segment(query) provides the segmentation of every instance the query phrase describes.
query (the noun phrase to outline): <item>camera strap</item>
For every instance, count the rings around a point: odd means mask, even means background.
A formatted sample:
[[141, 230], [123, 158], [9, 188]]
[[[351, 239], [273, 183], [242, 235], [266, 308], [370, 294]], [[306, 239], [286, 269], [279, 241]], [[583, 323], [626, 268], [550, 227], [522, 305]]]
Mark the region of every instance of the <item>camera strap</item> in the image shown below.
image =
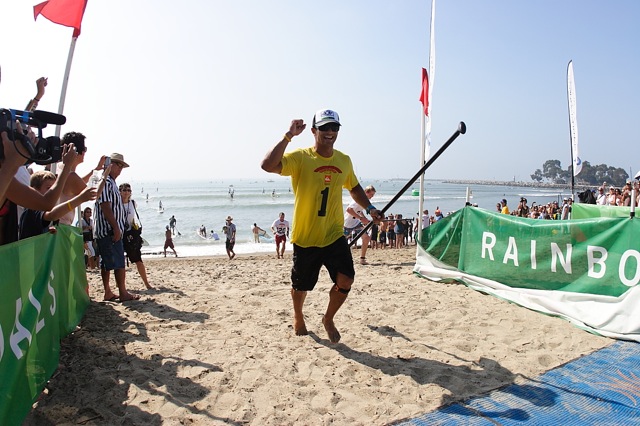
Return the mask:
[[137, 210], [136, 204], [135, 200], [130, 200], [132, 203], [133, 204], [135, 213], [138, 220], [139, 229], [140, 228], [142, 228], [142, 224], [138, 213]]

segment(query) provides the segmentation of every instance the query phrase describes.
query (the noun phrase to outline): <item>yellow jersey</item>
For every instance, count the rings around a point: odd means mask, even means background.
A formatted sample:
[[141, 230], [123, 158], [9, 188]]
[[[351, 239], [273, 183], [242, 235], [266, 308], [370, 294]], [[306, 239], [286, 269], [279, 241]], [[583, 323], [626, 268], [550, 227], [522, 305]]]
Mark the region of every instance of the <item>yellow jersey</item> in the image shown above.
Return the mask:
[[323, 157], [316, 153], [314, 147], [298, 149], [283, 155], [281, 176], [291, 176], [292, 186], [294, 194], [294, 210], [292, 224], [291, 242], [303, 247], [325, 247], [334, 242], [343, 235], [343, 217], [342, 188], [350, 190], [359, 184], [354, 172], [351, 160], [349, 156], [335, 149], [332, 156], [328, 158]]

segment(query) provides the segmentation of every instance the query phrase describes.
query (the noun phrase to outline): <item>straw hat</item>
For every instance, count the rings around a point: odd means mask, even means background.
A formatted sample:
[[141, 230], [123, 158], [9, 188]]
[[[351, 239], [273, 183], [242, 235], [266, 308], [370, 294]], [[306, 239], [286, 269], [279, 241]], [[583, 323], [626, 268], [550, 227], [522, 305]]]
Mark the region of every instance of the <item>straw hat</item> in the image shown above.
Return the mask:
[[124, 161], [124, 158], [122, 154], [118, 153], [112, 153], [110, 156], [111, 161], [120, 163], [124, 168], [129, 167], [129, 164]]

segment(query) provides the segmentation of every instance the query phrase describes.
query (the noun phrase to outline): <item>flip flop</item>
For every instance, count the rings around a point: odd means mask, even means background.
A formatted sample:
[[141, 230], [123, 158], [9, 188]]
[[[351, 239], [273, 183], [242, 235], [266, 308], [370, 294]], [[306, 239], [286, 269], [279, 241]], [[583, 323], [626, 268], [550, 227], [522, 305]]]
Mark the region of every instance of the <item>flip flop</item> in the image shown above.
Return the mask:
[[124, 300], [120, 299], [120, 303], [123, 303], [133, 301], [139, 301], [140, 299], [140, 295], [136, 294], [129, 293], [131, 297], [132, 298], [126, 299]]
[[114, 295], [114, 296], [111, 297], [111, 298], [103, 300], [103, 302], [116, 302], [118, 301], [118, 297]]

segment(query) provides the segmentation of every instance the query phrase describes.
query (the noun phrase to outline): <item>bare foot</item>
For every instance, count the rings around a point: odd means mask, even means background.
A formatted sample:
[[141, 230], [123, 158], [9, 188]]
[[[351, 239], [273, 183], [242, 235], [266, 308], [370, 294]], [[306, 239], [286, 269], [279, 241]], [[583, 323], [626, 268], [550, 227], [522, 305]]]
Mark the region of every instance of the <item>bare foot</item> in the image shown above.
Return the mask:
[[301, 321], [294, 318], [293, 328], [294, 328], [295, 333], [297, 336], [301, 336], [308, 335], [308, 332], [306, 328], [306, 325], [303, 318]]
[[137, 294], [127, 293], [125, 295], [121, 295], [119, 299], [120, 299], [121, 302], [131, 301], [134, 300], [138, 300], [140, 299], [140, 295]]
[[145, 282], [145, 287], [148, 289], [153, 289], [153, 288], [150, 284], [146, 283]]
[[231, 261], [236, 255], [237, 254], [233, 253], [230, 258]]
[[323, 319], [322, 321], [326, 331], [327, 331], [329, 338], [329, 340], [333, 343], [338, 343], [342, 337], [332, 321], [327, 320], [323, 315]]

